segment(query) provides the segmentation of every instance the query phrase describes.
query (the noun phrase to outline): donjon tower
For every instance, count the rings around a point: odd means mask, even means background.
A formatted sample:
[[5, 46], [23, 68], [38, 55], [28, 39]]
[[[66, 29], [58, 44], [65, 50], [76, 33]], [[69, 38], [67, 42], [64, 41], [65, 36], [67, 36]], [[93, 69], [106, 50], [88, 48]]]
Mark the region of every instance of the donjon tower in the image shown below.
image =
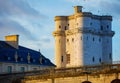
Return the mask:
[[95, 15], [90, 12], [82, 12], [82, 6], [74, 6], [74, 14], [69, 16], [56, 16], [55, 19], [55, 30], [53, 33], [53, 35], [55, 39], [55, 61], [57, 68], [72, 67], [82, 66], [89, 65], [93, 65], [108, 64], [112, 64], [112, 38], [114, 34], [114, 30], [113, 32], [112, 29], [111, 21], [112, 23], [112, 16], [106, 15], [98, 16], [100, 15]]

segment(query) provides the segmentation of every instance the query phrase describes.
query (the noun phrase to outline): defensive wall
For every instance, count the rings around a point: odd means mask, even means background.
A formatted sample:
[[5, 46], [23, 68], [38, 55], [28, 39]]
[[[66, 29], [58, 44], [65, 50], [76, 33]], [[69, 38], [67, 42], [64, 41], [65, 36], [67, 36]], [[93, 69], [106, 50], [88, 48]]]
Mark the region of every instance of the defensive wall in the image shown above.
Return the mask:
[[89, 66], [79, 67], [69, 68], [53, 69], [48, 69], [50, 70], [46, 69], [37, 71], [23, 72], [19, 73], [3, 74], [0, 75], [0, 83], [120, 83], [120, 64], [113, 64], [111, 65], [101, 65]]

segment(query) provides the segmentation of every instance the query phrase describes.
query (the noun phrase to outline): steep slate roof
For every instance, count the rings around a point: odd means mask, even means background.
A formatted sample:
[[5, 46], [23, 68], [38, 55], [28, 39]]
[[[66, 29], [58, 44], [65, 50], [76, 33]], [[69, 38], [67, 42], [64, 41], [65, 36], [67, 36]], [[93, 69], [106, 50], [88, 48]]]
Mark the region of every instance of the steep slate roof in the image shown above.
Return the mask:
[[[50, 60], [45, 57], [39, 52], [22, 46], [18, 46], [20, 47], [17, 49], [11, 46], [4, 41], [0, 41], [0, 62], [12, 63], [27, 64], [35, 65], [48, 66], [55, 66]], [[27, 58], [28, 54], [29, 53], [31, 60], [30, 58], [30, 62], [29, 64]], [[15, 59], [15, 54], [17, 54], [18, 58], [18, 59], [17, 63]], [[40, 64], [40, 59], [42, 59], [42, 61]]]

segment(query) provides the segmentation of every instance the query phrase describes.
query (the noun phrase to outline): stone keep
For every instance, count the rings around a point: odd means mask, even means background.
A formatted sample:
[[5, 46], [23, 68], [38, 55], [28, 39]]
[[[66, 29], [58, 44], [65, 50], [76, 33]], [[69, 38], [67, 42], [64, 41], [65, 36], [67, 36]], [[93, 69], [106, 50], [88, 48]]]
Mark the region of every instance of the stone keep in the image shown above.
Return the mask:
[[82, 66], [89, 65], [93, 65], [108, 64], [112, 64], [112, 38], [114, 34], [114, 31], [111, 30], [112, 26], [111, 24], [112, 20], [112, 16], [104, 15], [101, 16], [92, 14], [91, 12], [82, 12], [82, 6], [75, 6], [74, 9], [74, 14], [69, 16], [56, 16], [55, 19], [55, 30], [53, 33], [54, 39], [55, 37], [55, 61], [57, 68], [72, 67]]

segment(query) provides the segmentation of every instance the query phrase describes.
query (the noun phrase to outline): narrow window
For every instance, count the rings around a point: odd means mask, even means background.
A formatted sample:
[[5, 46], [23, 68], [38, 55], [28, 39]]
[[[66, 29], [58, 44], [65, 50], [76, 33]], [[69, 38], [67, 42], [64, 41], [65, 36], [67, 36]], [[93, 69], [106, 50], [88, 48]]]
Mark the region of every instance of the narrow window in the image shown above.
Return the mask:
[[107, 25], [107, 29], [109, 29], [109, 25]]
[[82, 37], [81, 35], [81, 39], [82, 41]]
[[95, 60], [93, 56], [92, 60], [94, 63]]
[[66, 56], [67, 60], [67, 64], [71, 63], [70, 62], [70, 54], [67, 54]]
[[67, 39], [67, 42], [69, 42], [69, 39]]
[[60, 40], [59, 38], [59, 42], [60, 44]]
[[61, 62], [63, 62], [63, 56], [61, 56]]
[[67, 30], [67, 27], [65, 25], [65, 30]]
[[59, 26], [59, 30], [61, 27], [62, 26]]
[[74, 42], [74, 38], [72, 38], [72, 42]]
[[99, 58], [99, 62], [101, 63], [101, 58]]
[[110, 52], [109, 56], [109, 59], [112, 59], [112, 54]]
[[99, 42], [101, 42], [101, 38], [99, 38]]
[[89, 24], [92, 25], [92, 22]]
[[88, 37], [87, 35], [87, 39], [88, 41]]
[[93, 36], [93, 42], [95, 40]]
[[12, 73], [12, 66], [9, 66], [7, 67], [8, 73]]
[[103, 26], [101, 26], [101, 30], [103, 30]]
[[69, 27], [69, 24], [68, 25]]
[[78, 24], [79, 23], [75, 24], [78, 25]]

